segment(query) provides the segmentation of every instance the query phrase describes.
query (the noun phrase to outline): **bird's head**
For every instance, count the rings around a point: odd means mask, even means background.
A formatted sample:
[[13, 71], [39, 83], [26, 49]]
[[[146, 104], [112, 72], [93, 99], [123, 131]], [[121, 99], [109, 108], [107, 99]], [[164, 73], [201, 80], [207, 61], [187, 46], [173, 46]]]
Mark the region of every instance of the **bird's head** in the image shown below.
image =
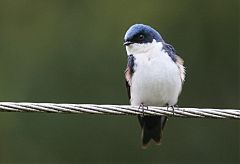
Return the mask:
[[124, 38], [124, 44], [126, 47], [127, 52], [128, 54], [133, 53], [142, 53], [148, 50], [153, 45], [159, 42], [161, 42], [163, 41], [161, 36], [156, 30], [151, 27], [147, 25], [141, 24], [134, 24], [136, 25], [132, 25], [127, 31]]

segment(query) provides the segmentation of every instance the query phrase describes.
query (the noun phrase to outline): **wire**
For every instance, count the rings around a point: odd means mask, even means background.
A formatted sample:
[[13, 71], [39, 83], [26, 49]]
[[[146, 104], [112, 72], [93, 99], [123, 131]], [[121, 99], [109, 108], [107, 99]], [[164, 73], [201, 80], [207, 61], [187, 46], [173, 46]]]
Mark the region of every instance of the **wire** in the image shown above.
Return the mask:
[[64, 113], [80, 113], [99, 114], [103, 114], [126, 115], [143, 115], [143, 110], [145, 115], [162, 115], [174, 117], [195, 118], [205, 118], [228, 119], [240, 119], [240, 109], [220, 109], [186, 108], [182, 108], [174, 107], [174, 110], [172, 107], [166, 108], [168, 107], [160, 107], [150, 106], [145, 109], [141, 109], [141, 108], [128, 105], [107, 105], [85, 104], [68, 104], [46, 103], [40, 103], [10, 102], [0, 102], [0, 112], [33, 112]]

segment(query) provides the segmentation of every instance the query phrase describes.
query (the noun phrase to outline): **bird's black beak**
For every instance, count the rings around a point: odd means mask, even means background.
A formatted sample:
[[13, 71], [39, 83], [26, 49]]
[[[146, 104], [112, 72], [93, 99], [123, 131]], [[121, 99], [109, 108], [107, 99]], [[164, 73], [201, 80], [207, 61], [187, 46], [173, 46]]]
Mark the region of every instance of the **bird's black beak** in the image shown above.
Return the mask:
[[123, 45], [126, 46], [131, 45], [129, 44], [133, 44], [133, 42], [129, 41], [125, 41]]

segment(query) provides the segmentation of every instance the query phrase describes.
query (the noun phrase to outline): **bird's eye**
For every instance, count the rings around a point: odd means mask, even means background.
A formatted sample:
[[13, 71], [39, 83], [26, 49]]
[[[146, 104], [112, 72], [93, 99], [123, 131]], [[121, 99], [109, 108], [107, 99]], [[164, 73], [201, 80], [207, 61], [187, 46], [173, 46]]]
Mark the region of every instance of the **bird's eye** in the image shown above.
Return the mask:
[[142, 35], [139, 35], [139, 39], [142, 40], [144, 39], [144, 35], [140, 34]]

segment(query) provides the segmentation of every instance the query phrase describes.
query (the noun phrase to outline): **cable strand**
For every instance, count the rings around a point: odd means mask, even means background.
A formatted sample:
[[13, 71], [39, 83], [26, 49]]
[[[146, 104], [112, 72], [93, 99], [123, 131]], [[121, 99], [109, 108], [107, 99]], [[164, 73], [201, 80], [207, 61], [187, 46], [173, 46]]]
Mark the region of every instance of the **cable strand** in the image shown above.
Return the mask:
[[[127, 105], [108, 105], [86, 104], [69, 104], [47, 103], [37, 103], [15, 102], [0, 102], [0, 112], [38, 112], [45, 113], [43, 112], [54, 113], [78, 113], [101, 114], [125, 115], [142, 115], [142, 109], [139, 109], [139, 107]], [[170, 108], [164, 107], [149, 106], [148, 109], [144, 110], [144, 115], [163, 115], [172, 117], [195, 118], [204, 118], [227, 119], [240, 119], [240, 109], [210, 109], [204, 108], [206, 109], [200, 108], [174, 108], [174, 110]]]

